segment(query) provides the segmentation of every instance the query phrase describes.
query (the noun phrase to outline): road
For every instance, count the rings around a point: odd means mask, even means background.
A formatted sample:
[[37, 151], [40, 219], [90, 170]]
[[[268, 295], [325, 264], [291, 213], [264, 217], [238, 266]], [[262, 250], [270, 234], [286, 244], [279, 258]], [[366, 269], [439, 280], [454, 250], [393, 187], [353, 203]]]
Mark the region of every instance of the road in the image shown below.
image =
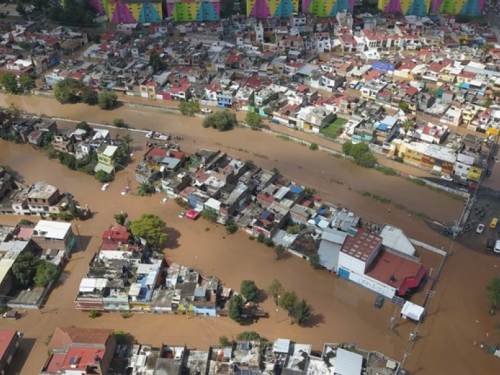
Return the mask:
[[[294, 257], [276, 263], [269, 250], [247, 239], [245, 235], [228, 236], [220, 229], [202, 221], [192, 222], [176, 217], [180, 209], [171, 202], [161, 206], [159, 196], [144, 198], [133, 195], [121, 196], [119, 192], [129, 178], [134, 179], [131, 170], [123, 170], [107, 192], [100, 192], [100, 184], [90, 177], [66, 169], [56, 161], [47, 160], [29, 146], [12, 144], [1, 141], [0, 146], [0, 162], [20, 171], [27, 182], [44, 180], [74, 194], [81, 204], [89, 204], [96, 216], [90, 221], [78, 223], [85, 250], [76, 253], [66, 269], [68, 277], [52, 294], [43, 312], [30, 312], [17, 322], [1, 322], [2, 326], [20, 329], [26, 333], [18, 366], [12, 370], [29, 375], [37, 373], [45, 360], [46, 348], [43, 343], [56, 325], [73, 325], [87, 327], [110, 327], [129, 331], [140, 341], [157, 345], [162, 342], [175, 344], [185, 342], [192, 347], [206, 347], [221, 335], [231, 336], [242, 330], [255, 330], [272, 340], [278, 337], [287, 337], [300, 342], [311, 342], [317, 349], [325, 341], [354, 341], [364, 348], [378, 350], [401, 361], [409, 332], [415, 327], [409, 322], [398, 318], [396, 332], [388, 330], [393, 307], [388, 304], [380, 311], [373, 308], [373, 293], [322, 271], [313, 271], [307, 263]], [[301, 328], [287, 325], [286, 319], [264, 319], [249, 327], [241, 327], [224, 318], [215, 319], [144, 315], [135, 315], [129, 319], [122, 319], [119, 315], [107, 314], [94, 320], [74, 310], [73, 303], [80, 280], [86, 273], [89, 260], [98, 247], [101, 233], [113, 220], [112, 215], [123, 210], [133, 219], [144, 212], [159, 214], [169, 226], [169, 246], [165, 253], [168, 258], [220, 277], [226, 285], [237, 289], [242, 279], [251, 278], [263, 289], [274, 277], [314, 305], [315, 315], [309, 328]], [[431, 244], [449, 248], [449, 239], [439, 236], [420, 221], [397, 209], [388, 212], [385, 205], [361, 196], [355, 190], [368, 190], [445, 221], [456, 219], [462, 207], [461, 203], [442, 194], [413, 184], [396, 177], [387, 177], [375, 171], [359, 168], [349, 162], [263, 133], [242, 129], [221, 133], [200, 127], [200, 119], [169, 115], [152, 111], [121, 108], [117, 111], [105, 112], [82, 105], [62, 106], [49, 99], [37, 97], [9, 97], [1, 96], [0, 105], [7, 105], [12, 101], [29, 111], [93, 122], [111, 122], [114, 117], [122, 117], [130, 125], [183, 136], [182, 149], [191, 152], [200, 147], [220, 148], [243, 160], [252, 158], [254, 162], [268, 168], [276, 167], [286, 175], [317, 188], [324, 200], [346, 206], [370, 220], [398, 225], [410, 236]], [[472, 345], [476, 338], [492, 330], [498, 319], [487, 315], [488, 305], [483, 290], [489, 279], [499, 271], [500, 259], [474, 253], [456, 244], [437, 287], [437, 292], [429, 307], [429, 316], [421, 327], [421, 337], [407, 359], [407, 369], [420, 374], [454, 374], [467, 373], [496, 374], [498, 360]], [[139, 159], [144, 146], [143, 134], [133, 133], [136, 140], [134, 144], [134, 159]], [[269, 311], [275, 311], [272, 302], [267, 300], [262, 304]], [[490, 333], [487, 344], [498, 342], [498, 337]], [[17, 222], [18, 217], [4, 217], [1, 222]], [[133, 182], [132, 191], [138, 186]]]

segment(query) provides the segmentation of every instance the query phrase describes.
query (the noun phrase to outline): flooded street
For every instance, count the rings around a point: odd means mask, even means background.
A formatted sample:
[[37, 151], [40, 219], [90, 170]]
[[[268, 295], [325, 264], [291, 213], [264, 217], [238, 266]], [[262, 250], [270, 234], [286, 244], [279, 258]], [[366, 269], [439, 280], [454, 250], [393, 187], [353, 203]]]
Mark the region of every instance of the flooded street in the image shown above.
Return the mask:
[[[411, 331], [415, 325], [398, 317], [395, 332], [389, 329], [395, 306], [387, 302], [381, 310], [373, 307], [375, 295], [369, 291], [326, 272], [313, 270], [306, 262], [293, 256], [280, 261], [274, 261], [272, 250], [249, 239], [242, 232], [228, 237], [222, 228], [200, 220], [194, 222], [177, 216], [181, 209], [171, 201], [164, 205], [159, 204], [162, 196], [140, 197], [133, 194], [137, 186], [133, 171], [134, 165], [120, 172], [107, 191], [101, 191], [101, 184], [91, 177], [68, 169], [55, 160], [50, 160], [29, 145], [17, 145], [0, 140], [0, 164], [7, 164], [19, 171], [28, 183], [43, 180], [73, 194], [80, 204], [88, 204], [96, 216], [87, 222], [74, 222], [74, 230], [80, 233], [82, 240], [78, 243], [84, 250], [75, 253], [65, 270], [70, 276], [65, 279], [64, 287], [55, 288], [42, 312], [32, 311], [17, 322], [0, 322], [2, 328], [14, 328], [25, 332], [20, 359], [30, 355], [23, 367], [21, 362], [12, 370], [28, 375], [38, 373], [46, 358], [45, 340], [56, 326], [106, 327], [128, 331], [140, 342], [158, 345], [162, 342], [173, 344], [185, 343], [189, 346], [203, 350], [216, 343], [221, 335], [233, 337], [242, 330], [254, 330], [271, 340], [281, 337], [313, 344], [316, 350], [325, 342], [351, 341], [363, 348], [380, 351], [401, 361]], [[242, 279], [253, 279], [262, 290], [276, 277], [288, 289], [307, 299], [315, 309], [310, 327], [302, 328], [288, 324], [285, 313], [280, 310], [276, 313], [274, 303], [266, 299], [261, 305], [271, 315], [250, 326], [240, 326], [225, 318], [193, 318], [136, 314], [126, 320], [115, 314], [105, 314], [95, 320], [74, 309], [74, 301], [81, 278], [87, 274], [89, 261], [98, 248], [102, 231], [114, 222], [113, 215], [121, 211], [127, 212], [132, 220], [145, 212], [157, 214], [166, 221], [168, 229], [168, 248], [164, 251], [168, 259], [198, 269], [206, 275], [217, 275], [225, 285], [238, 290]], [[345, 160], [258, 132], [242, 129], [221, 133], [202, 128], [198, 119], [127, 108], [106, 112], [82, 105], [60, 106], [54, 100], [37, 97], [10, 97], [0, 96], [0, 105], [7, 106], [12, 102], [28, 111], [92, 122], [111, 123], [113, 118], [121, 117], [134, 128], [146, 128], [185, 137], [180, 147], [189, 153], [200, 147], [219, 148], [242, 160], [251, 160], [267, 169], [275, 167], [295, 181], [315, 187], [323, 199], [347, 207], [366, 219], [400, 226], [409, 236], [449, 250], [450, 240], [436, 234], [421, 221], [393, 207], [389, 213], [386, 205], [361, 196], [356, 190], [371, 192], [442, 221], [455, 220], [460, 214], [462, 203], [445, 195], [395, 177], [387, 177], [376, 171], [360, 168]], [[429, 315], [420, 328], [420, 338], [413, 349], [408, 348], [409, 355], [404, 366], [414, 374], [498, 374], [498, 360], [472, 344], [478, 340], [491, 344], [499, 342], [494, 326], [497, 320], [487, 314], [488, 306], [483, 290], [489, 279], [500, 272], [500, 260], [470, 251], [455, 244], [429, 307]], [[145, 141], [144, 133], [130, 132], [135, 140], [133, 162], [140, 160]], [[131, 179], [132, 194], [124, 196], [119, 194]], [[3, 223], [16, 223], [20, 217], [1, 217]], [[70, 127], [69, 123], [60, 122], [60, 127]]]

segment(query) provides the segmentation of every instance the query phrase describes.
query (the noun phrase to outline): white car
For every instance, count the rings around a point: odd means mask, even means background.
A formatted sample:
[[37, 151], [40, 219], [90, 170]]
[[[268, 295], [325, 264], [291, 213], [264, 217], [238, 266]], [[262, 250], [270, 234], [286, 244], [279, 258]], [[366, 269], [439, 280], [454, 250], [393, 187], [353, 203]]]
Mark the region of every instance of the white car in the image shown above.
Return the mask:
[[130, 189], [129, 187], [124, 187], [121, 191], [121, 195], [126, 195]]
[[100, 190], [105, 191], [109, 188], [110, 184], [109, 183], [105, 183], [102, 187], [103, 188]]
[[452, 177], [449, 175], [441, 175], [441, 179], [442, 179], [446, 181], [450, 182], [454, 181]]
[[485, 228], [484, 224], [479, 224], [477, 227], [476, 231], [479, 235], [480, 234], [484, 231], [484, 226]]
[[500, 254], [500, 240], [497, 240], [495, 244], [494, 251], [496, 253]]
[[165, 204], [168, 200], [168, 198], [164, 198], [161, 200], [161, 204]]
[[201, 111], [203, 113], [209, 114], [212, 113], [212, 110], [208, 108], [202, 108]]

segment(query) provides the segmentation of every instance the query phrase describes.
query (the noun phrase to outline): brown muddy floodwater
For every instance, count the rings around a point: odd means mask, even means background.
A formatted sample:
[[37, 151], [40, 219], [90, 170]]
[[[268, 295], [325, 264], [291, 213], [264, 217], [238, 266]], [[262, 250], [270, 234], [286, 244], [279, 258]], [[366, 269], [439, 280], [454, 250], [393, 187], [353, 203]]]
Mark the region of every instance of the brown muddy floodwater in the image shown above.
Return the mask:
[[[74, 223], [74, 230], [80, 232], [82, 240], [79, 244], [84, 250], [74, 254], [65, 271], [64, 284], [55, 289], [42, 312], [30, 312], [17, 322], [0, 322], [0, 327], [19, 329], [26, 334], [19, 359], [13, 370], [28, 375], [38, 373], [46, 358], [46, 348], [43, 342], [56, 326], [109, 327], [130, 332], [141, 342], [158, 345], [162, 342], [174, 344], [184, 342], [190, 347], [207, 348], [209, 344], [216, 344], [220, 335], [231, 337], [244, 330], [254, 330], [271, 340], [286, 336], [298, 342], [311, 342], [318, 350], [324, 342], [354, 341], [364, 348], [378, 350], [401, 361], [413, 324], [398, 317], [396, 330], [392, 332], [388, 327], [395, 308], [387, 302], [381, 310], [373, 307], [374, 293], [323, 271], [315, 271], [304, 261], [293, 256], [281, 261], [274, 261], [272, 251], [248, 239], [245, 234], [226, 235], [223, 229], [200, 220], [195, 222], [177, 217], [180, 209], [171, 201], [164, 205], [160, 204], [161, 195], [144, 198], [135, 196], [134, 165], [121, 172], [105, 193], [100, 190], [101, 185], [91, 177], [66, 169], [56, 160], [49, 160], [31, 146], [0, 142], [0, 164], [8, 164], [20, 172], [28, 183], [44, 180], [72, 193], [81, 204], [88, 204], [96, 216], [92, 220]], [[192, 318], [135, 314], [131, 319], [123, 319], [117, 314], [106, 314], [94, 320], [74, 309], [74, 300], [81, 278], [86, 275], [89, 261], [98, 248], [102, 231], [113, 222], [113, 215], [120, 211], [126, 212], [132, 220], [146, 212], [160, 215], [167, 222], [169, 238], [165, 254], [168, 259], [199, 269], [206, 275], [217, 275], [225, 285], [238, 290], [242, 279], [253, 279], [262, 290], [275, 278], [309, 302], [315, 308], [310, 327], [304, 328], [289, 325], [283, 310], [276, 313], [274, 303], [267, 298], [262, 304], [271, 316], [247, 327], [238, 325], [225, 318]], [[359, 168], [348, 162], [262, 133], [239, 129], [224, 134], [201, 128], [199, 119], [122, 108], [118, 111], [104, 112], [85, 106], [60, 106], [55, 101], [36, 97], [1, 98], [0, 106], [15, 100], [29, 111], [93, 122], [111, 122], [114, 117], [121, 117], [132, 126], [158, 130], [184, 137], [180, 146], [189, 153], [198, 147], [220, 148], [243, 160], [251, 159], [266, 168], [277, 167], [283, 173], [296, 181], [316, 187], [324, 200], [346, 206], [362, 216], [380, 223], [386, 222], [399, 226], [410, 236], [434, 245], [438, 242], [448, 248], [449, 239], [439, 237], [421, 221], [394, 207], [388, 213], [386, 205], [361, 196], [356, 190], [365, 190], [386, 197], [411, 209], [445, 221], [458, 217], [462, 204], [446, 196], [395, 177], [387, 177], [377, 172]], [[500, 261], [468, 250], [455, 245], [429, 308], [429, 315], [420, 328], [420, 338], [413, 349], [408, 348], [407, 368], [414, 374], [498, 374], [498, 360], [472, 344], [483, 339], [489, 344], [499, 343], [493, 327], [499, 319], [487, 315], [488, 305], [483, 290], [489, 279], [499, 272]], [[144, 133], [131, 132], [134, 137], [134, 159], [139, 159], [145, 143]], [[127, 184], [127, 179], [132, 180], [132, 193], [125, 196], [120, 195], [121, 188]], [[4, 217], [2, 223], [15, 223], [19, 217]]]

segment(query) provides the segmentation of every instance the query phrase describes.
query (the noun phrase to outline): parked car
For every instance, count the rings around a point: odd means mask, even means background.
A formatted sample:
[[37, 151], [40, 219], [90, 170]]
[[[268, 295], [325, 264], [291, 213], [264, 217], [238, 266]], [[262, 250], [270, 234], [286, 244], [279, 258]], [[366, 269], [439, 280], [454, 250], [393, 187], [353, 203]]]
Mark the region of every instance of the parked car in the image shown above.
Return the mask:
[[495, 244], [494, 250], [493, 251], [498, 254], [500, 254], [500, 240], [497, 240]]
[[382, 308], [382, 307], [384, 303], [384, 297], [382, 295], [378, 295], [376, 298], [375, 303], [374, 301], [374, 306], [378, 308]]
[[494, 250], [495, 244], [495, 240], [492, 238], [488, 238], [486, 244], [486, 250], [490, 251]]
[[476, 231], [479, 235], [480, 234], [484, 231], [484, 226], [485, 228], [484, 223], [483, 225], [482, 223], [478, 225]]
[[446, 180], [444, 181], [452, 182], [453, 180], [453, 178], [449, 175], [441, 175], [441, 179]]
[[207, 114], [213, 113], [212, 112], [212, 110], [208, 108], [201, 108], [201, 112]]
[[186, 212], [187, 211], [185, 211], [181, 212], [178, 216], [179, 218], [183, 218], [185, 216]]
[[161, 204], [165, 204], [168, 200], [168, 198], [165, 198], [161, 199]]
[[75, 196], [70, 193], [66, 191], [67, 192], [65, 192], [62, 194], [68, 198], [68, 199], [72, 200], [74, 197]]
[[105, 191], [109, 188], [110, 184], [109, 183], [105, 183], [102, 187], [103, 188], [100, 190]]
[[124, 187], [121, 191], [121, 195], [126, 195], [130, 189], [129, 187]]

